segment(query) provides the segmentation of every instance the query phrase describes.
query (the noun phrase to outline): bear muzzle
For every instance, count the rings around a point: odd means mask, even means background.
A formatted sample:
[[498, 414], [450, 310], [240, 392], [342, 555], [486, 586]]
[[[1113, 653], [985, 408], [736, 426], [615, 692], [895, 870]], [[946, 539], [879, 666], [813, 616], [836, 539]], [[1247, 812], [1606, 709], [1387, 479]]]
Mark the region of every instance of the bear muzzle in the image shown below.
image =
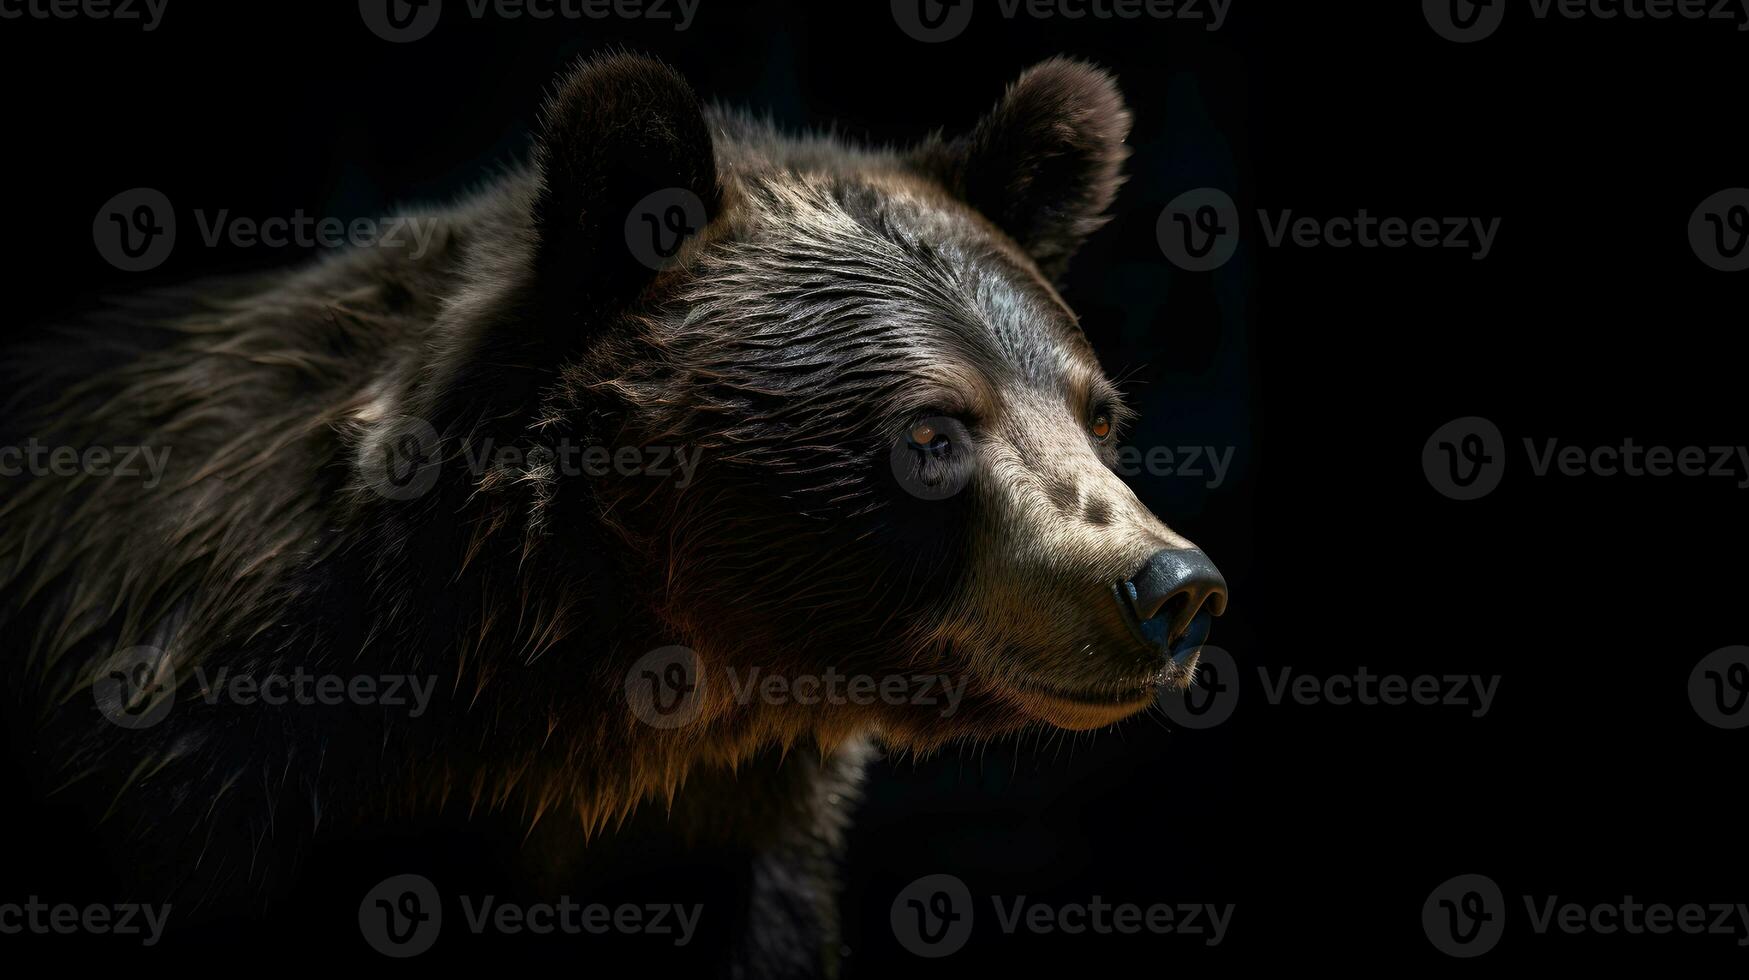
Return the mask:
[[1224, 578], [1206, 554], [1196, 548], [1170, 548], [1157, 551], [1129, 578], [1114, 585], [1113, 592], [1121, 616], [1133, 637], [1148, 649], [1164, 651], [1175, 666], [1187, 675], [1208, 637], [1213, 617], [1220, 616], [1226, 608], [1227, 586]]

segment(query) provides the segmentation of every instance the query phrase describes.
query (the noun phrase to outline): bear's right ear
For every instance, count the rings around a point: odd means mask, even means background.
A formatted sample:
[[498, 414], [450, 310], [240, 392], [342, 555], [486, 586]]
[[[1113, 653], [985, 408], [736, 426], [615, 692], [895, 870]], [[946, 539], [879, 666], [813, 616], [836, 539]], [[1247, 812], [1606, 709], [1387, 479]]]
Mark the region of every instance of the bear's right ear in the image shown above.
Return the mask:
[[1002, 100], [968, 133], [950, 141], [935, 136], [912, 152], [913, 162], [995, 223], [1029, 253], [1049, 280], [1060, 280], [1071, 257], [1090, 233], [1101, 227], [1124, 179], [1122, 170], [1131, 118], [1112, 75], [1087, 63], [1054, 57], [1027, 70], [1011, 85]]
[[[535, 159], [540, 181], [531, 216], [540, 236], [538, 270], [542, 289], [555, 296], [567, 313], [619, 303], [636, 295], [687, 236], [700, 230], [715, 215], [720, 197], [711, 135], [698, 99], [681, 75], [654, 58], [616, 53], [586, 61], [572, 70], [542, 109]], [[648, 220], [640, 220], [637, 210], [649, 210]]]

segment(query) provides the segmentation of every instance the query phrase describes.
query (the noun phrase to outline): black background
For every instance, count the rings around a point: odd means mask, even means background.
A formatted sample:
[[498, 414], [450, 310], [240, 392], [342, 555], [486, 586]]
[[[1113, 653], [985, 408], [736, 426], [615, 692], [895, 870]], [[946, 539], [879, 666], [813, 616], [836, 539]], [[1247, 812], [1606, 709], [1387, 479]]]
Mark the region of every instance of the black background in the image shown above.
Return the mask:
[[[986, 0], [962, 37], [925, 45], [900, 32], [886, 3], [702, 3], [689, 31], [637, 20], [475, 21], [450, 11], [428, 39], [392, 45], [366, 31], [354, 3], [171, 4], [157, 31], [83, 20], [0, 20], [0, 82], [6, 94], [7, 330], [26, 332], [110, 293], [309, 258], [308, 250], [202, 246], [192, 211], [354, 218], [453, 198], [523, 153], [536, 104], [554, 74], [576, 55], [623, 45], [673, 62], [705, 97], [767, 110], [783, 124], [896, 143], [970, 125], [1026, 65], [1065, 52], [1113, 69], [1135, 114], [1134, 153], [1115, 219], [1077, 258], [1065, 294], [1143, 416], [1135, 445], [1233, 447], [1234, 470], [1218, 488], [1187, 477], [1139, 477], [1136, 492], [1221, 564], [1234, 598], [1213, 639], [1240, 664], [1241, 696], [1231, 721], [1207, 730], [1179, 729], [1157, 713], [1096, 735], [1065, 735], [877, 765], [851, 841], [843, 902], [848, 976], [955, 975], [972, 968], [1108, 973], [1230, 962], [1473, 968], [1505, 959], [1742, 960], [1733, 936], [1534, 935], [1521, 896], [1676, 904], [1749, 901], [1740, 792], [1746, 737], [1702, 722], [1686, 696], [1688, 673], [1707, 652], [1743, 641], [1743, 491], [1732, 478], [1532, 477], [1522, 444], [1740, 445], [1744, 276], [1709, 270], [1688, 246], [1688, 217], [1709, 194], [1749, 183], [1741, 131], [1747, 35], [1722, 22], [1534, 19], [1516, 5], [1495, 37], [1465, 46], [1438, 37], [1415, 4], [1234, 3], [1227, 24], [1002, 18]], [[1231, 933], [1214, 949], [1194, 937], [1001, 934], [988, 896], [1046, 902], [1235, 903]], [[1499, 237], [1485, 262], [1457, 249], [1266, 248], [1256, 210], [1300, 216], [1500, 217]], [[1465, 706], [1267, 704], [1256, 669], [1325, 675], [1371, 673], [1499, 676], [1497, 700], [1482, 719]], [[937, 962], [912, 958], [887, 926], [892, 897], [917, 876], [957, 874], [979, 900], [979, 924], [966, 950]], [[177, 251], [152, 274], [117, 272], [92, 247], [92, 217], [113, 194], [142, 185], [167, 193], [182, 223]], [[1214, 273], [1179, 272], [1163, 258], [1154, 227], [1167, 200], [1204, 185], [1230, 191], [1245, 218], [1238, 257]], [[1503, 944], [1474, 965], [1444, 957], [1422, 932], [1422, 902], [1450, 876], [1489, 874], [1508, 896]], [[1422, 447], [1441, 424], [1476, 414], [1500, 426], [1510, 460], [1500, 489], [1473, 503], [1446, 499], [1422, 473]], [[299, 953], [376, 964], [356, 932], [311, 930], [292, 913], [163, 948], [281, 959]], [[9, 805], [0, 901], [53, 895], [56, 867], [94, 860], [39, 838], [45, 815]], [[316, 858], [296, 902], [334, 902], [342, 926], [357, 903], [332, 855]], [[120, 942], [0, 935], [0, 952], [136, 954]], [[448, 853], [413, 841], [394, 851], [440, 879]], [[467, 938], [446, 938], [426, 961], [467, 959]], [[589, 973], [588, 948], [541, 950]]]

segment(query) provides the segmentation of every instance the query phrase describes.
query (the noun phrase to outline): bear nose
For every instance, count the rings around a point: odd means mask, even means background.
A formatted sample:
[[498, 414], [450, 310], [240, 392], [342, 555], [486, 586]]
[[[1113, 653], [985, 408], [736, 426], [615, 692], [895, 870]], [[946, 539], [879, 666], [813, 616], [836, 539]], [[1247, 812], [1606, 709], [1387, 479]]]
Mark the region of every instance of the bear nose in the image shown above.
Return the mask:
[[1207, 632], [1208, 616], [1198, 616], [1205, 612], [1217, 617], [1225, 611], [1227, 586], [1223, 577], [1211, 560], [1200, 549], [1164, 549], [1153, 554], [1137, 573], [1125, 582], [1120, 592], [1126, 593], [1135, 619], [1146, 639], [1159, 646], [1171, 647], [1196, 625], [1200, 632]]

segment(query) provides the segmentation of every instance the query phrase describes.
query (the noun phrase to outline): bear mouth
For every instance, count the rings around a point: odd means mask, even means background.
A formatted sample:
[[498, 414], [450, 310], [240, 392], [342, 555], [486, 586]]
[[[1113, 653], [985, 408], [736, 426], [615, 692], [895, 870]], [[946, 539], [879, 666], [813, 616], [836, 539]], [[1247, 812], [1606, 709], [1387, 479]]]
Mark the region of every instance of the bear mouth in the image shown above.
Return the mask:
[[1170, 637], [1165, 634], [1165, 624], [1156, 618], [1143, 623], [1136, 614], [1131, 596], [1126, 596], [1124, 583], [1119, 583], [1112, 588], [1120, 616], [1133, 639], [1151, 653], [1162, 654], [1169, 658], [1169, 663], [1163, 668], [1164, 680], [1181, 688], [1188, 687], [1212, 628], [1212, 615], [1208, 609], [1198, 611], [1182, 634]]
[[1067, 687], [1034, 679], [1024, 679], [1011, 686], [1027, 714], [1061, 728], [1072, 730], [1084, 730], [1112, 725], [1154, 704], [1160, 685], [1175, 682], [1173, 675], [1177, 672], [1172, 664], [1148, 678], [1092, 687]]

